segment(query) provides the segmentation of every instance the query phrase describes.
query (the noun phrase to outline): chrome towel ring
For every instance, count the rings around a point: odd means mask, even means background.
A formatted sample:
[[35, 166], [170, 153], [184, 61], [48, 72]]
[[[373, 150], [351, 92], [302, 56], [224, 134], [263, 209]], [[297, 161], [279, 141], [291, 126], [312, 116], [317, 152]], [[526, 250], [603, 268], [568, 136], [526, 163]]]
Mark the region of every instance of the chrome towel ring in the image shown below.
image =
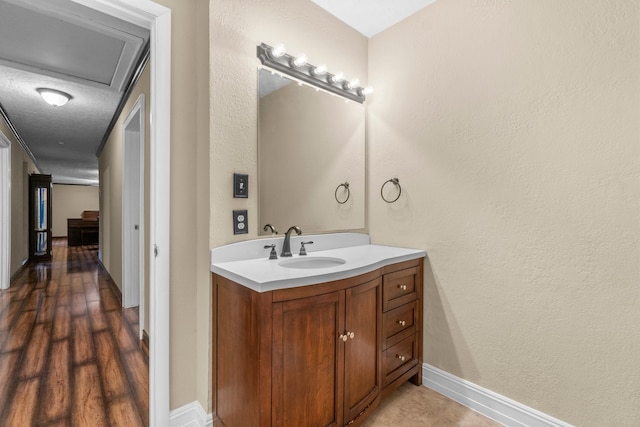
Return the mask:
[[[345, 182], [340, 184], [336, 187], [335, 193], [334, 191], [334, 196], [336, 200], [339, 204], [344, 204], [349, 200], [350, 196], [349, 182]], [[344, 188], [346, 192], [346, 197], [343, 201], [339, 200], [338, 196], [338, 192], [341, 187], [345, 187]]]
[[[399, 198], [401, 194], [402, 191], [401, 186], [397, 177], [394, 177], [384, 182], [382, 186], [381, 187], [380, 193], [383, 200], [387, 203], [392, 203], [396, 202]], [[388, 183], [391, 183], [395, 185], [398, 190], [398, 193], [396, 198], [392, 200], [390, 200], [386, 199], [383, 192], [384, 188]]]

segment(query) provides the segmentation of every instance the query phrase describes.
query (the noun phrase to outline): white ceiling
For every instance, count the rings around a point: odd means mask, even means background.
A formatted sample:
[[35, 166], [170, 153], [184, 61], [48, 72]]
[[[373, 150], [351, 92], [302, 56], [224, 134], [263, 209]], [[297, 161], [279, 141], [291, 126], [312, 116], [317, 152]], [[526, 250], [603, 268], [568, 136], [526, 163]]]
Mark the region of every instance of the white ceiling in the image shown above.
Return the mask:
[[436, 0], [310, 0], [312, 1], [367, 37], [371, 37], [376, 34], [399, 22], [435, 1]]
[[[42, 173], [51, 174], [55, 183], [98, 185], [98, 169], [97, 152], [149, 38], [149, 31], [90, 9], [68, 0], [0, 0], [0, 105], [33, 155]], [[52, 107], [44, 102], [35, 89], [41, 87], [53, 88], [70, 94], [73, 98], [64, 106]]]

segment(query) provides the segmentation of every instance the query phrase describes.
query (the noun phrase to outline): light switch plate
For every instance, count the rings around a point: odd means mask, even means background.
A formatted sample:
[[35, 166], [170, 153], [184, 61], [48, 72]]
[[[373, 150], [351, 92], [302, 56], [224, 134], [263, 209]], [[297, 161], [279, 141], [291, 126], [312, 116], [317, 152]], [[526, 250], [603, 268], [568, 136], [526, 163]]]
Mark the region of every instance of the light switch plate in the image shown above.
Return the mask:
[[248, 223], [247, 210], [233, 210], [233, 216], [234, 234], [248, 234]]
[[248, 174], [240, 174], [234, 173], [234, 177], [233, 198], [248, 198]]

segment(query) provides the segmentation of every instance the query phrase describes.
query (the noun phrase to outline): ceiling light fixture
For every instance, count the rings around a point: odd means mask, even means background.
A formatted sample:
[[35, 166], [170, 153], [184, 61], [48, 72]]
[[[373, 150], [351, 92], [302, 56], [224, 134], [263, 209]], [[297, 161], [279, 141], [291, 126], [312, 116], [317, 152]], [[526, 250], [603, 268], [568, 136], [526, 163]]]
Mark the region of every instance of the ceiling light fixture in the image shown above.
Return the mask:
[[279, 44], [275, 48], [263, 43], [257, 46], [257, 56], [263, 65], [277, 71], [314, 86], [357, 102], [362, 103], [366, 100], [366, 96], [374, 91], [371, 87], [361, 87], [357, 78], [347, 82], [342, 72], [334, 74], [328, 72], [326, 65], [315, 66], [308, 63], [306, 55], [301, 54], [296, 57], [285, 53], [284, 46]]
[[53, 89], [45, 88], [36, 88], [38, 92], [45, 101], [52, 106], [56, 107], [65, 105], [72, 97], [72, 96], [64, 92]]

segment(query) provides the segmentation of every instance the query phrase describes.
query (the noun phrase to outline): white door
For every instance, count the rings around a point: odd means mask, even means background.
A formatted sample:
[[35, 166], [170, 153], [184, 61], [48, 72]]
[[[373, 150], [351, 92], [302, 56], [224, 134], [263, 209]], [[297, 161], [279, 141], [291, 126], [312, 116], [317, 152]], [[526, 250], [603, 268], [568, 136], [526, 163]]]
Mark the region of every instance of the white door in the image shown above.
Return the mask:
[[143, 228], [144, 220], [144, 117], [144, 95], [140, 95], [124, 124], [123, 145], [123, 211], [122, 229], [123, 235], [122, 261], [123, 269], [123, 304], [124, 308], [140, 306], [139, 318], [141, 322], [140, 331], [144, 328], [142, 321], [144, 317], [143, 307], [144, 289], [144, 232]]

